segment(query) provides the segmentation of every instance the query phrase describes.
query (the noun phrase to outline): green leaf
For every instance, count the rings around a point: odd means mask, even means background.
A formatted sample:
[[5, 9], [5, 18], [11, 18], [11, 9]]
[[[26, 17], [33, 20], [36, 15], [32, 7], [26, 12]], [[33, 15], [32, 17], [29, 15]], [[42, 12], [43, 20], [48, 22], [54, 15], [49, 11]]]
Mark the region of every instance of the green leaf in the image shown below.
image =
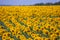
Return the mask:
[[9, 23], [13, 25], [15, 28], [16, 25], [10, 20], [9, 19]]

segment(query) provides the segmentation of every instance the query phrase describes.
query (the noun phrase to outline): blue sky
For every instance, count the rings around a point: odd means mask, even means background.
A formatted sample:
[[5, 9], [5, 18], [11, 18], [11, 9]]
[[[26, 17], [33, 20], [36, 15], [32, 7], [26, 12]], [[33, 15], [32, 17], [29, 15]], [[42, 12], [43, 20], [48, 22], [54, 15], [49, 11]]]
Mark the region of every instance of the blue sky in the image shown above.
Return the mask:
[[29, 5], [37, 3], [45, 3], [50, 2], [55, 3], [53, 2], [58, 2], [60, 0], [0, 0], [0, 5]]

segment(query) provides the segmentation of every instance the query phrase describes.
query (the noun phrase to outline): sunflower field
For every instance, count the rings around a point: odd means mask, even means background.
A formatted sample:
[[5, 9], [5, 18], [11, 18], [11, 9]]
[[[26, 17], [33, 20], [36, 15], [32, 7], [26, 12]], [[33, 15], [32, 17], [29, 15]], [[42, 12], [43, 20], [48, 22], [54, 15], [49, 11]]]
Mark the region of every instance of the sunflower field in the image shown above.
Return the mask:
[[0, 6], [0, 40], [60, 40], [60, 6]]

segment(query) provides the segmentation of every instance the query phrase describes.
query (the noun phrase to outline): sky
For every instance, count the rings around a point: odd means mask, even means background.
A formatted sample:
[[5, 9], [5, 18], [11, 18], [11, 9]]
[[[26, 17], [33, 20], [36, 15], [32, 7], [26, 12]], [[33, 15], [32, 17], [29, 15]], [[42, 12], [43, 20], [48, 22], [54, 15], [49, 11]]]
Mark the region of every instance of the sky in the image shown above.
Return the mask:
[[60, 0], [0, 0], [0, 5], [30, 5], [38, 3], [45, 3], [50, 2], [54, 3], [60, 1]]

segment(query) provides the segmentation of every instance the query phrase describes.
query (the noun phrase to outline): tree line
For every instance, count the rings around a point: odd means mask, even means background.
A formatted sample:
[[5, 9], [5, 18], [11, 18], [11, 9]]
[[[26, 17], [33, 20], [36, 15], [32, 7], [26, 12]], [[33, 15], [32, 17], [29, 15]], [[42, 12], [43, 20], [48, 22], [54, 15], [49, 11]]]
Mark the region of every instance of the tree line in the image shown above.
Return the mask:
[[37, 3], [33, 5], [60, 5], [60, 0], [59, 2], [51, 3]]

